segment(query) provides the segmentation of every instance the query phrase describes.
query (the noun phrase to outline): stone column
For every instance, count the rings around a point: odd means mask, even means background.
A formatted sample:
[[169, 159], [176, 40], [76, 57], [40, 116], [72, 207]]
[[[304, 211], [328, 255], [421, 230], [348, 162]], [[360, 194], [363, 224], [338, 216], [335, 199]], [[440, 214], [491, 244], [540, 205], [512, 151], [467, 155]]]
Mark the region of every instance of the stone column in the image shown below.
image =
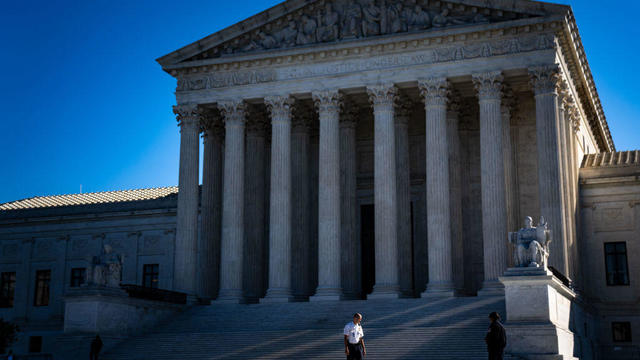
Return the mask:
[[176, 243], [174, 255], [174, 289], [194, 296], [198, 289], [196, 268], [197, 260], [199, 188], [199, 145], [200, 113], [196, 104], [174, 106], [173, 110], [179, 122], [181, 136], [180, 143], [179, 190], [177, 208], [177, 226]]
[[465, 289], [464, 273], [465, 269], [464, 254], [462, 206], [462, 187], [460, 143], [459, 127], [460, 109], [460, 97], [458, 93], [454, 93], [450, 98], [447, 111], [447, 137], [449, 153], [449, 164], [450, 208], [450, 217], [452, 252], [452, 263], [453, 279], [456, 292], [464, 293]]
[[292, 204], [295, 214], [292, 218], [292, 270], [292, 288], [295, 300], [307, 300], [312, 290], [310, 266], [311, 258], [311, 198], [311, 191], [310, 186], [311, 182], [310, 169], [310, 127], [314, 114], [314, 109], [308, 106], [296, 105], [295, 110], [295, 115], [292, 121], [291, 157], [292, 169]]
[[400, 292], [403, 297], [413, 297], [413, 275], [411, 213], [411, 193], [410, 172], [409, 149], [409, 123], [411, 115], [414, 109], [414, 104], [409, 98], [402, 96], [396, 110], [395, 132], [396, 152], [396, 165], [397, 211], [398, 217], [397, 221], [398, 233], [398, 259]]
[[506, 193], [505, 194], [505, 201], [507, 221], [507, 231], [517, 231], [520, 227], [522, 219], [519, 219], [518, 213], [517, 188], [517, 179], [515, 163], [515, 155], [513, 149], [511, 134], [511, 119], [515, 104], [513, 93], [508, 87], [504, 92], [504, 95], [501, 102], [502, 125], [503, 157]]
[[224, 117], [225, 125], [224, 179], [221, 250], [220, 281], [220, 288], [217, 300], [221, 302], [232, 302], [237, 303], [243, 300], [243, 256], [244, 234], [244, 167], [245, 145], [245, 105], [242, 100], [221, 102], [217, 104]]
[[200, 287], [199, 296], [205, 299], [216, 299], [219, 283], [220, 254], [222, 195], [223, 144], [223, 126], [221, 116], [216, 112], [208, 110], [205, 117], [203, 141], [204, 145], [203, 160], [203, 176], [201, 210], [201, 228], [200, 243], [198, 250], [200, 269]]
[[291, 283], [291, 242], [292, 232], [291, 221], [292, 217], [291, 163], [291, 116], [293, 101], [289, 96], [272, 96], [264, 99], [271, 116], [272, 131], [271, 144], [270, 218], [269, 237], [269, 284], [266, 296], [261, 302], [285, 302], [292, 300]]
[[419, 82], [420, 91], [425, 100], [426, 124], [426, 175], [427, 197], [428, 249], [429, 281], [423, 296], [435, 295], [446, 296], [453, 296], [454, 290], [451, 255], [452, 253], [450, 215], [449, 150], [446, 119], [449, 82], [444, 78], [430, 78]]
[[507, 227], [505, 196], [505, 184], [503, 134], [503, 124], [501, 111], [502, 83], [502, 76], [500, 72], [493, 72], [473, 75], [473, 81], [477, 90], [479, 102], [479, 109], [481, 161], [481, 187], [484, 264], [484, 281], [479, 294], [504, 294], [504, 286], [497, 280], [507, 268]]
[[319, 114], [319, 174], [318, 197], [318, 285], [315, 296], [311, 297], [310, 301], [333, 300], [339, 300], [342, 294], [341, 282], [340, 225], [340, 162], [339, 117], [341, 96], [337, 90], [329, 91], [314, 92], [312, 95]]
[[397, 88], [392, 84], [379, 85], [367, 87], [367, 92], [373, 107], [374, 119], [374, 185], [375, 227], [375, 283], [373, 291], [369, 298], [397, 298], [400, 294], [398, 270], [398, 226], [396, 172], [396, 155], [394, 103], [397, 97]]
[[574, 246], [572, 232], [571, 221], [571, 217], [569, 213], [569, 188], [568, 151], [568, 130], [567, 121], [565, 117], [565, 100], [568, 95], [568, 85], [563, 78], [558, 85], [559, 96], [558, 101], [558, 125], [560, 165], [562, 207], [564, 218], [563, 224], [567, 250], [568, 270], [565, 274], [568, 278], [573, 278], [575, 273], [575, 269], [578, 259], [572, 256], [573, 246]]
[[356, 127], [360, 109], [353, 103], [347, 103], [344, 107], [344, 112], [340, 120], [340, 132], [341, 202], [341, 219], [342, 285], [345, 299], [360, 299], [361, 293], [361, 274], [360, 270], [361, 256], [357, 225], [357, 158]]
[[559, 67], [555, 64], [550, 66], [535, 67], [530, 69], [531, 81], [535, 96], [536, 110], [536, 132], [538, 155], [538, 166], [540, 213], [544, 217], [553, 233], [553, 240], [550, 245], [549, 265], [559, 270], [564, 274], [569, 274], [567, 245], [563, 227], [565, 217], [562, 205], [562, 188], [559, 141], [558, 106], [558, 95], [557, 90], [559, 74]]
[[[578, 212], [578, 177], [579, 165], [577, 162], [576, 136], [579, 132], [580, 128], [580, 114], [574, 99], [572, 96], [568, 96], [565, 105], [567, 112], [566, 116], [569, 128], [568, 140], [570, 179], [570, 207], [569, 211], [571, 224], [573, 230], [574, 254], [575, 259], [580, 259], [580, 249], [577, 243], [578, 231], [580, 227]], [[579, 293], [584, 286], [583, 281], [582, 270], [578, 264], [574, 278], [574, 289]]]
[[244, 196], [245, 212], [245, 243], [243, 251], [243, 285], [244, 295], [249, 302], [256, 302], [264, 294], [265, 283], [263, 275], [266, 270], [266, 254], [264, 250], [266, 245], [265, 227], [266, 217], [265, 193], [266, 187], [266, 150], [266, 130], [268, 115], [261, 109], [254, 106], [250, 111], [246, 125], [245, 168], [245, 192]]

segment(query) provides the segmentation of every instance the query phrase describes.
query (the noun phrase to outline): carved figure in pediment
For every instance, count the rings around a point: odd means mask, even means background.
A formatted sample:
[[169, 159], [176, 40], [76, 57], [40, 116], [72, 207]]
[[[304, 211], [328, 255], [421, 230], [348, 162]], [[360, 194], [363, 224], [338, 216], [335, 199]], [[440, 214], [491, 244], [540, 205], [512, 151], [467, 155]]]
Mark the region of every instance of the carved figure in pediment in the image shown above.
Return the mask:
[[371, 0], [363, 9], [363, 14], [362, 31], [364, 36], [372, 36], [379, 35], [380, 33], [381, 9], [377, 6], [375, 4], [373, 0]]
[[484, 14], [478, 13], [472, 17], [470, 21], [473, 23], [482, 23], [489, 22], [489, 20]]
[[448, 15], [449, 17], [449, 8], [444, 8], [441, 13], [435, 15], [432, 21], [432, 25], [437, 28], [446, 26], [449, 22]]
[[317, 35], [318, 41], [328, 42], [329, 41], [336, 41], [339, 37], [339, 15], [333, 8], [331, 3], [326, 3], [324, 13], [318, 15], [318, 30]]
[[388, 33], [396, 33], [406, 31], [406, 21], [403, 17], [403, 4], [400, 2], [390, 4], [387, 10], [389, 24], [389, 28]]
[[271, 49], [277, 47], [278, 43], [277, 40], [273, 36], [261, 31], [258, 32], [259, 43], [262, 48], [267, 49]]
[[361, 35], [362, 12], [362, 8], [360, 4], [354, 1], [349, 3], [345, 9], [344, 14], [343, 34], [342, 34], [344, 38], [355, 37], [360, 37]]
[[385, 0], [379, 0], [378, 3], [378, 7], [380, 10], [380, 33], [383, 34], [387, 33], [389, 29], [390, 25], [390, 15]]
[[413, 10], [409, 15], [407, 23], [408, 23], [408, 31], [414, 31], [426, 29], [431, 26], [431, 20], [428, 12], [427, 12], [418, 4], [416, 4], [413, 9]]
[[316, 42], [316, 36], [317, 24], [316, 20], [306, 15], [302, 15], [301, 20], [298, 31], [296, 40], [296, 44], [300, 45], [304, 45]]
[[272, 36], [260, 30], [257, 33], [255, 38], [250, 39], [248, 44], [241, 50], [246, 52], [258, 49], [263, 49], [268, 50], [277, 47], [278, 43], [276, 39]]
[[295, 46], [297, 40], [298, 32], [298, 27], [296, 21], [290, 20], [287, 26], [278, 32], [278, 37], [280, 40], [280, 44], [285, 47], [291, 47]]

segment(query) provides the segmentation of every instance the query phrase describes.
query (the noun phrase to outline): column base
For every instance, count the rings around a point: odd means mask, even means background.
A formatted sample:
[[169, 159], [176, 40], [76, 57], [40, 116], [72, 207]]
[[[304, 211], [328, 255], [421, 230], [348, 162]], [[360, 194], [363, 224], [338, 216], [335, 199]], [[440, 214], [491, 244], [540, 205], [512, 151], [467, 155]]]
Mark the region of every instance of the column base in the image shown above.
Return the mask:
[[394, 284], [394, 285], [381, 284], [379, 285], [374, 285], [374, 288], [372, 294], [368, 295], [366, 300], [387, 299], [398, 299], [402, 296], [398, 285]]
[[478, 296], [505, 296], [505, 289], [503, 284], [497, 280], [484, 280], [482, 287], [477, 293]]
[[337, 301], [342, 300], [342, 290], [339, 288], [321, 288], [319, 287], [316, 292], [314, 296], [309, 297], [309, 302], [326, 301]]
[[437, 283], [429, 283], [426, 290], [421, 294], [421, 298], [442, 297], [454, 297], [455, 293], [454, 284], [451, 282], [441, 282]]
[[241, 290], [233, 289], [224, 289], [220, 291], [218, 297], [211, 303], [220, 304], [239, 304], [244, 302], [244, 297]]
[[261, 303], [282, 303], [291, 302], [295, 300], [290, 289], [286, 288], [269, 288], [265, 297], [258, 300]]

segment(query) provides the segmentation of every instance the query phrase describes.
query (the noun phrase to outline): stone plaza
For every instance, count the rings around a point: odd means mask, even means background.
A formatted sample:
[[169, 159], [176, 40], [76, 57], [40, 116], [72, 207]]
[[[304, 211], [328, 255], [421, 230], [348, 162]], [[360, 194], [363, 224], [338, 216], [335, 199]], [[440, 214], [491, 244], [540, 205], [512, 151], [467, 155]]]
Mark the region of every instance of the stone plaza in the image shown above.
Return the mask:
[[[0, 316], [19, 322], [29, 336], [17, 344], [21, 353], [40, 340], [39, 352], [55, 353], [70, 347], [75, 335], [102, 332], [115, 344], [176, 315], [182, 308], [263, 309], [306, 302], [315, 309], [330, 309], [332, 303], [398, 304], [398, 311], [413, 304], [466, 301], [469, 307], [496, 299], [506, 311], [506, 328], [514, 334], [507, 352], [525, 358], [630, 359], [640, 353], [640, 287], [635, 278], [640, 272], [640, 152], [616, 150], [570, 6], [523, 0], [287, 1], [156, 60], [177, 82], [175, 112], [180, 131], [179, 187], [39, 197], [0, 204], [0, 266], [4, 301]], [[540, 251], [526, 258], [517, 233], [528, 215], [547, 232]], [[127, 297], [112, 274], [124, 285], [169, 290], [163, 297], [185, 295], [184, 305]], [[541, 311], [520, 311], [536, 303], [542, 291], [551, 303]], [[558, 343], [553, 346], [526, 337], [533, 331]], [[95, 308], [105, 306], [115, 319], [98, 320]], [[104, 279], [94, 274], [105, 266]]]

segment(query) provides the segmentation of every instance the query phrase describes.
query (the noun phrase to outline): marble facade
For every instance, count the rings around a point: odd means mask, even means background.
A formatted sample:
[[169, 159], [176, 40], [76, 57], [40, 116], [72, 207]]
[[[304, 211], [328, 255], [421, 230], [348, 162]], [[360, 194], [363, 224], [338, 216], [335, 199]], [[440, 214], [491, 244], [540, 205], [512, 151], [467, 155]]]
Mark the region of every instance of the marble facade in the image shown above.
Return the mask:
[[[500, 2], [483, 3], [419, 1], [412, 6], [403, 3], [307, 2], [290, 0], [269, 10], [268, 15], [248, 19], [157, 60], [177, 81], [175, 112], [182, 132], [179, 200], [175, 279], [194, 279], [195, 266], [181, 266], [202, 252], [195, 244], [206, 244], [203, 257], [221, 265], [196, 274], [213, 284], [205, 295], [191, 280], [181, 282], [181, 290], [198, 297], [228, 301], [277, 301], [416, 296], [450, 296], [456, 294], [502, 294], [504, 290], [498, 279], [509, 265], [512, 250], [505, 242], [508, 231], [518, 230], [520, 214], [544, 215], [555, 228], [549, 264], [578, 281], [575, 210], [579, 152], [612, 151], [613, 144], [592, 83], [581, 76], [590, 72], [582, 56], [568, 56], [582, 46], [567, 6], [517, 1], [511, 8]], [[201, 204], [201, 220], [208, 239], [193, 233], [198, 218], [197, 183], [197, 148], [192, 141], [197, 117], [205, 134], [211, 126], [225, 129], [225, 135], [205, 142], [205, 155], [209, 147], [224, 148], [223, 168], [203, 174], [203, 189], [222, 181], [222, 199]], [[356, 229], [373, 226], [373, 256], [363, 254]], [[257, 148], [252, 145], [256, 135], [244, 127], [256, 122], [267, 125]], [[373, 219], [364, 219], [358, 215], [364, 205], [373, 205]], [[373, 289], [364, 289], [363, 273], [373, 277]], [[223, 215], [221, 225], [213, 227], [216, 215], [213, 206]], [[374, 262], [374, 269], [363, 270], [363, 262]], [[243, 189], [251, 182], [261, 188]]]

